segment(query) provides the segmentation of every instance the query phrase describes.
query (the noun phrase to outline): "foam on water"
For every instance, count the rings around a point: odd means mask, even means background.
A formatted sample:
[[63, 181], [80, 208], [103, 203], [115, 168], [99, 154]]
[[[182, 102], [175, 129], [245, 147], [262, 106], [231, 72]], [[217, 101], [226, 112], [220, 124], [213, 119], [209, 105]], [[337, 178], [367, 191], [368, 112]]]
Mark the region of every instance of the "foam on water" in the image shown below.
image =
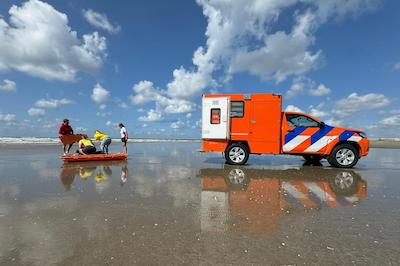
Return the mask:
[[[0, 137], [0, 144], [59, 144], [60, 142], [59, 138], [55, 138], [27, 137]], [[134, 143], [157, 143], [178, 142], [198, 142], [201, 140], [189, 139], [129, 139], [129, 141], [127, 142]], [[113, 139], [113, 141], [121, 141], [118, 139]]]

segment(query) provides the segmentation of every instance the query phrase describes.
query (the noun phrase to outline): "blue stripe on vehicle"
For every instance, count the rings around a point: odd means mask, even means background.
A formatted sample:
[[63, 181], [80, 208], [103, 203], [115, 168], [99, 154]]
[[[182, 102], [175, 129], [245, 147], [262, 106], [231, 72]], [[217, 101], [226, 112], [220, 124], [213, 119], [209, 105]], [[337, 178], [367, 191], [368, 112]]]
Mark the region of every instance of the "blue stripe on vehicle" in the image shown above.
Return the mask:
[[284, 195], [284, 196], [287, 201], [292, 207], [297, 208], [304, 207], [302, 203], [298, 199], [293, 196], [288, 192], [286, 191]]
[[327, 125], [325, 126], [320, 129], [315, 133], [311, 136], [311, 145], [318, 141], [321, 138], [331, 131], [334, 128], [332, 127]]
[[347, 130], [343, 131], [339, 136], [339, 141], [343, 141], [348, 139], [352, 136], [353, 136], [355, 132]]
[[293, 129], [293, 132], [288, 132], [285, 136], [285, 144], [287, 143], [303, 132], [306, 128], [307, 127], [297, 127]]

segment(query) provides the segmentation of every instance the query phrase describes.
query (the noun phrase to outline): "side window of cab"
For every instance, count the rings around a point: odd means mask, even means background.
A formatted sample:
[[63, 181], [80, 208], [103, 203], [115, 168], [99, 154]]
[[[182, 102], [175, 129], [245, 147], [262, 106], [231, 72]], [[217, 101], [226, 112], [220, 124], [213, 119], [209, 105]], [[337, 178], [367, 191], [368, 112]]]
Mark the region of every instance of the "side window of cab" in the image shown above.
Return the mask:
[[289, 127], [319, 127], [319, 122], [318, 122], [314, 120], [309, 117], [303, 115], [297, 114], [286, 114], [286, 119]]

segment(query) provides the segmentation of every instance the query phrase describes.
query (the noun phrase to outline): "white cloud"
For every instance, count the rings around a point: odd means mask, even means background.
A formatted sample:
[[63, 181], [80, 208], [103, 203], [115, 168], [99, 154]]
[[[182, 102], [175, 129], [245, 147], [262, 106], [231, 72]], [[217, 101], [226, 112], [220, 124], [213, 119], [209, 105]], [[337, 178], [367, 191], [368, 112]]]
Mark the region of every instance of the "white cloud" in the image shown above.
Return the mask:
[[145, 116], [141, 116], [137, 119], [140, 121], [145, 122], [152, 122], [161, 121], [163, 118], [161, 113], [153, 109], [150, 109], [147, 113], [147, 115]]
[[100, 117], [104, 117], [112, 115], [111, 114], [111, 112], [96, 112], [96, 116]]
[[4, 79], [2, 84], [0, 84], [0, 91], [4, 91], [15, 92], [16, 90], [16, 83], [14, 81], [6, 79]]
[[394, 110], [390, 110], [389, 113], [392, 114], [400, 114], [400, 109], [392, 109]]
[[394, 115], [384, 118], [380, 121], [379, 120], [379, 124], [390, 127], [395, 126], [400, 126], [400, 114], [396, 114], [398, 115]]
[[1, 114], [0, 112], [0, 121], [11, 122], [11, 121], [15, 121], [16, 119], [16, 115], [14, 114]]
[[320, 84], [317, 88], [311, 89], [309, 90], [309, 94], [313, 96], [323, 96], [327, 95], [331, 93], [331, 89], [327, 87], [323, 84]]
[[400, 62], [398, 62], [393, 65], [393, 70], [400, 70]]
[[246, 49], [238, 53], [233, 57], [230, 68], [230, 72], [241, 72], [246, 71], [263, 79], [267, 80], [272, 79], [278, 82], [284, 81], [288, 76], [295, 75], [301, 75], [316, 67], [320, 59], [321, 51], [312, 52], [307, 49], [314, 43], [314, 38], [312, 34], [313, 25], [315, 19], [313, 14], [309, 13], [297, 16], [297, 23], [289, 34], [281, 31], [269, 35], [265, 35], [262, 48], [252, 50]]
[[107, 121], [106, 124], [106, 126], [111, 126], [112, 124], [112, 122], [111, 121]]
[[149, 81], [145, 80], [139, 82], [133, 86], [133, 90], [135, 93], [135, 95], [131, 95], [130, 97], [132, 104], [136, 105], [143, 104], [150, 102], [155, 102], [156, 107], [155, 110], [161, 115], [164, 113], [168, 114], [185, 113], [192, 112], [195, 108], [195, 104], [190, 101], [184, 99], [168, 97], [165, 91], [155, 88], [153, 83]]
[[299, 95], [304, 94], [305, 94], [307, 91], [309, 95], [314, 96], [323, 96], [327, 95], [331, 93], [331, 89], [327, 87], [323, 84], [321, 84], [317, 86], [315, 82], [309, 78], [302, 76], [300, 76], [293, 79], [292, 84], [288, 91], [287, 91], [285, 96], [289, 98], [292, 98]]
[[[215, 91], [220, 85], [217, 81], [227, 83], [236, 72], [246, 72], [266, 80], [273, 80], [280, 82], [291, 76], [300, 76], [319, 66], [322, 51], [312, 48], [316, 41], [315, 34], [319, 27], [330, 19], [343, 18], [348, 15], [358, 15], [366, 11], [373, 10], [377, 5], [373, 3], [381, 0], [351, 0], [344, 2], [340, 0], [287, 0], [197, 0], [207, 20], [207, 27], [205, 32], [206, 43], [195, 50], [192, 57], [193, 66], [189, 68], [181, 66], [173, 70], [173, 77], [164, 90], [156, 89], [151, 81], [144, 81], [133, 86], [137, 95], [131, 96], [131, 103], [136, 104], [155, 102], [157, 111], [161, 113], [188, 112], [194, 105], [190, 102], [183, 102], [199, 96], [206, 88], [210, 91]], [[293, 21], [283, 23], [279, 20], [282, 12], [287, 12], [292, 17]], [[276, 28], [282, 28], [281, 24], [289, 24], [289, 30], [272, 30]], [[213, 78], [214, 72], [223, 75], [217, 79]]]
[[175, 121], [177, 122], [172, 122], [170, 125], [171, 128], [176, 129], [180, 129], [184, 127], [184, 123], [180, 121]]
[[139, 82], [133, 86], [133, 90], [136, 94], [130, 97], [132, 104], [138, 105], [139, 104], [143, 104], [152, 101], [156, 101], [157, 99], [161, 94], [161, 92], [155, 89], [154, 86], [153, 82], [145, 80]]
[[352, 93], [346, 98], [339, 100], [335, 103], [335, 107], [333, 113], [341, 117], [348, 117], [356, 113], [367, 110], [372, 110], [380, 108], [389, 105], [390, 101], [385, 95], [381, 94], [371, 93], [363, 95], [359, 95], [356, 93]]
[[311, 108], [310, 113], [310, 115], [320, 119], [321, 118], [328, 117], [331, 115], [327, 112], [323, 111], [316, 108]]
[[102, 104], [109, 100], [110, 92], [104, 88], [98, 83], [97, 83], [93, 89], [91, 97], [93, 101], [94, 101], [97, 103]]
[[118, 107], [126, 110], [130, 108], [129, 107], [128, 104], [127, 104], [121, 100], [117, 98], [116, 97], [115, 102]]
[[110, 22], [105, 14], [102, 14], [94, 11], [90, 9], [86, 10], [83, 10], [83, 14], [88, 23], [97, 28], [99, 28], [107, 31], [114, 34], [119, 32], [121, 27], [120, 26], [116, 24], [114, 25]]
[[99, 109], [102, 110], [106, 109], [107, 107], [107, 105], [105, 104], [101, 104], [100, 106], [99, 104]]
[[345, 122], [342, 120], [331, 117], [332, 118], [330, 118], [324, 122], [327, 124], [333, 126], [345, 126]]
[[294, 79], [291, 86], [288, 91], [287, 91], [285, 96], [288, 98], [292, 98], [298, 95], [303, 93], [306, 89], [307, 88], [311, 87], [313, 83], [311, 80], [305, 77], [298, 77]]
[[304, 112], [303, 110], [296, 106], [292, 105], [288, 105], [285, 109], [285, 112]]
[[129, 106], [124, 102], [120, 102], [122, 103], [118, 103], [118, 107], [122, 108], [123, 109], [129, 109]]
[[[349, 15], [359, 15], [364, 12], [376, 9], [378, 0], [353, 0], [344, 2], [340, 0], [327, 1], [323, 0], [291, 0], [287, 1], [277, 0], [250, 0], [197, 0], [208, 22], [205, 34], [207, 38], [206, 45], [198, 48], [193, 55], [193, 61], [194, 69], [188, 70], [183, 67], [178, 68], [173, 71], [173, 80], [167, 85], [168, 95], [181, 98], [190, 98], [200, 93], [203, 89], [217, 85], [213, 77], [214, 71], [223, 70], [227, 76], [225, 80], [229, 80], [229, 76], [238, 72], [247, 72], [266, 80], [275, 80], [279, 82], [292, 75], [302, 75], [319, 65], [322, 51], [311, 49], [316, 40], [314, 34], [319, 27], [330, 19], [343, 18]], [[288, 32], [282, 31], [272, 31], [274, 25], [278, 22], [280, 14], [285, 11], [289, 11], [295, 19], [291, 28]]]
[[60, 99], [40, 99], [36, 101], [35, 106], [43, 108], [56, 108], [62, 105], [66, 105], [75, 103], [72, 100], [64, 98]]
[[168, 90], [168, 94], [172, 97], [191, 98], [196, 95], [203, 90], [206, 86], [210, 85], [214, 85], [215, 83], [212, 78], [210, 72], [194, 71], [188, 71], [182, 67], [173, 71], [173, 75], [174, 79], [169, 83], [167, 85]]
[[34, 117], [39, 117], [44, 116], [46, 112], [45, 111], [44, 109], [36, 108], [32, 108], [28, 109], [28, 115]]
[[43, 78], [49, 80], [60, 80], [69, 81], [74, 80], [77, 72], [82, 71], [89, 73], [93, 73], [99, 70], [106, 55], [106, 39], [102, 37], [96, 32], [90, 34], [86, 34], [80, 39], [77, 32], [73, 31], [68, 24], [68, 19], [67, 15], [58, 11], [50, 4], [37, 0], [30, 0], [19, 6], [14, 5], [9, 9], [10, 19], [9, 17], [10, 25], [0, 16], [0, 39], [2, 40], [0, 44], [0, 70], [7, 70], [11, 69], [20, 71], [30, 75]]
[[192, 113], [187, 113], [186, 116], [187, 119], [190, 119], [192, 117]]

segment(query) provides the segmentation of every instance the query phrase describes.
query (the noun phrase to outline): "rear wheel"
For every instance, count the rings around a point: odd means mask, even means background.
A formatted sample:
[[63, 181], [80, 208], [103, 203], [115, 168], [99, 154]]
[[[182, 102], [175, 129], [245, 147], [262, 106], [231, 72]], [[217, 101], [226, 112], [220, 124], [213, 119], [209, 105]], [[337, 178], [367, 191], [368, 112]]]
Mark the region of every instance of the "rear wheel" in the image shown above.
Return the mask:
[[359, 156], [358, 150], [352, 145], [350, 144], [340, 144], [333, 149], [329, 157], [328, 156], [328, 161], [332, 166], [340, 168], [350, 168], [352, 167], [358, 162]]
[[230, 145], [229, 145], [225, 151], [225, 158], [227, 163], [233, 165], [242, 165], [246, 163], [249, 157], [249, 150], [247, 146], [241, 143], [234, 143]]
[[244, 170], [237, 168], [236, 168], [229, 171], [228, 175], [225, 176], [225, 181], [230, 189], [235, 190], [246, 190], [249, 183], [250, 183], [250, 179], [246, 174]]

